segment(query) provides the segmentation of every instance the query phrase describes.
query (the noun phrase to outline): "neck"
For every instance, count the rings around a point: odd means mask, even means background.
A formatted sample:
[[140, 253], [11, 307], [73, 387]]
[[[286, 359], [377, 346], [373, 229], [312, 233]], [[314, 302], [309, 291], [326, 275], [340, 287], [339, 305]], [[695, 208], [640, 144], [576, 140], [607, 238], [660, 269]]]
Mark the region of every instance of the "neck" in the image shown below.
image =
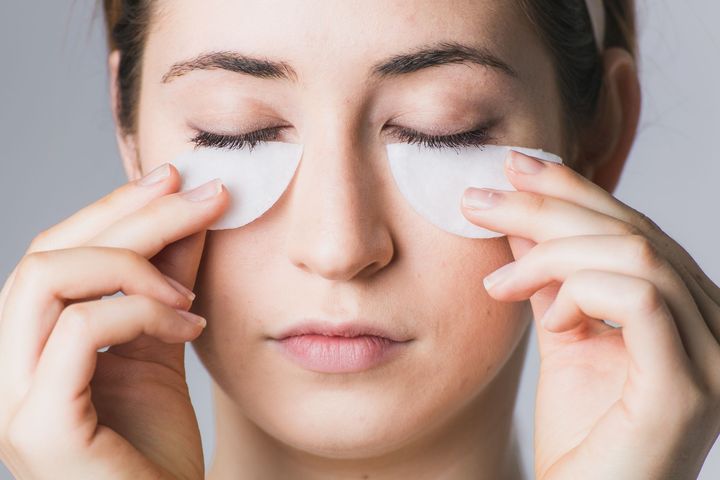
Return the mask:
[[489, 478], [501, 480], [520, 480], [522, 476], [518, 446], [514, 436], [512, 419], [516, 395], [528, 340], [529, 327], [508, 361], [486, 388], [455, 416], [400, 451], [389, 452], [381, 457], [362, 459], [340, 459], [322, 458], [299, 451], [273, 438], [244, 416], [238, 405], [213, 382], [213, 390], [216, 424], [216, 443], [213, 464], [206, 478], [210, 480], [224, 480], [234, 478], [290, 478], [304, 480], [321, 480], [343, 478], [353, 478], [378, 480], [404, 478], [427, 479], [443, 478], [448, 479]]

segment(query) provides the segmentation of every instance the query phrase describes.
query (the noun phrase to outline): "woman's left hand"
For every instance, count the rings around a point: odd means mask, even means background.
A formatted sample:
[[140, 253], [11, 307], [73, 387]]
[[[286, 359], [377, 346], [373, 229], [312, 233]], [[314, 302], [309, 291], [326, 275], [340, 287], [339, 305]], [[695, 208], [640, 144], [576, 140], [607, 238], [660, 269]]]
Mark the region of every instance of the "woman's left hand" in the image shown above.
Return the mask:
[[[475, 224], [507, 235], [516, 261], [503, 268], [498, 276], [484, 279], [490, 295], [500, 301], [520, 301], [530, 299], [535, 319], [541, 363], [535, 409], [535, 478], [546, 480], [573, 479], [695, 479], [720, 430], [720, 289], [702, 271], [686, 251], [649, 219], [565, 165], [540, 161], [516, 152], [508, 156], [507, 176], [518, 192], [470, 189], [488, 208], [476, 210], [462, 206], [465, 216]], [[619, 329], [606, 324], [601, 318], [621, 325]]]

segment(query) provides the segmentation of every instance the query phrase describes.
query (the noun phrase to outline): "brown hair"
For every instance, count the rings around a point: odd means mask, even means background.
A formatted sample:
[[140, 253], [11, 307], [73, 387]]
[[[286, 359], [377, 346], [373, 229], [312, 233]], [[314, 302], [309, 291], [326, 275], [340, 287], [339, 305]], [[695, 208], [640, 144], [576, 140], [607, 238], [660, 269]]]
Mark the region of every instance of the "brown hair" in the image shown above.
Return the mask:
[[119, 50], [120, 54], [120, 61], [118, 71], [118, 98], [112, 100], [118, 102], [118, 121], [122, 129], [127, 133], [135, 132], [137, 107], [139, 95], [139, 84], [145, 40], [152, 16], [151, 7], [152, 0], [103, 0], [107, 37], [110, 51]]
[[[603, 68], [590, 17], [585, 0], [519, 0], [520, 5], [535, 27], [538, 34], [552, 55], [562, 97], [566, 128], [571, 135], [576, 134], [591, 121], [594, 116], [603, 80]], [[603, 49], [618, 47], [625, 49], [633, 55], [637, 55], [635, 8], [635, 0], [603, 0], [606, 16], [606, 29]]]
[[[552, 55], [563, 101], [563, 106], [568, 132], [573, 135], [590, 121], [594, 115], [602, 84], [603, 67], [594, 37], [590, 17], [584, 0], [517, 0], [519, 4], [535, 27], [539, 36]], [[120, 51], [121, 57], [118, 74], [118, 118], [121, 128], [128, 133], [134, 132], [136, 125], [136, 113], [144, 43], [152, 15], [152, 0], [103, 0], [109, 49]], [[603, 48], [620, 47], [636, 55], [635, 0], [604, 0], [606, 15], [606, 34]]]

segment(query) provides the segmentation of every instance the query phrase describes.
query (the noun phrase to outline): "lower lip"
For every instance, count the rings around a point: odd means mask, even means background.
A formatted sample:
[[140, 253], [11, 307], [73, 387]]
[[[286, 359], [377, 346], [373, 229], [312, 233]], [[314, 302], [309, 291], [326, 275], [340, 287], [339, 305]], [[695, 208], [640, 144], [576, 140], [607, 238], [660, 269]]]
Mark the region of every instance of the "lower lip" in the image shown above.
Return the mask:
[[407, 342], [396, 342], [383, 337], [371, 336], [344, 337], [338, 336], [309, 335], [298, 335], [277, 341], [288, 358], [302, 367], [314, 371], [324, 373], [347, 373], [363, 371], [376, 366], [386, 361]]

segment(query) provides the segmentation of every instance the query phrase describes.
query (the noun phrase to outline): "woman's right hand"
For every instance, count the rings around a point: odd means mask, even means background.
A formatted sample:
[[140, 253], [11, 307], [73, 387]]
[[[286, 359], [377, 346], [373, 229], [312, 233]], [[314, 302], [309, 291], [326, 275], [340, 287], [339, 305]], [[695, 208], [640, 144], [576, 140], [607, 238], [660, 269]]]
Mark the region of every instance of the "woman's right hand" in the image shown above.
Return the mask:
[[[113, 479], [118, 478], [204, 478], [204, 464], [198, 426], [185, 381], [184, 344], [202, 333], [201, 318], [188, 312], [194, 295], [186, 288], [194, 285], [207, 227], [221, 215], [229, 203], [227, 191], [217, 182], [195, 190], [193, 195], [179, 194], [180, 176], [174, 166], [164, 165], [141, 180], [128, 183], [35, 238], [0, 293], [0, 458], [18, 479], [93, 478]], [[126, 295], [103, 298], [120, 291]]]

